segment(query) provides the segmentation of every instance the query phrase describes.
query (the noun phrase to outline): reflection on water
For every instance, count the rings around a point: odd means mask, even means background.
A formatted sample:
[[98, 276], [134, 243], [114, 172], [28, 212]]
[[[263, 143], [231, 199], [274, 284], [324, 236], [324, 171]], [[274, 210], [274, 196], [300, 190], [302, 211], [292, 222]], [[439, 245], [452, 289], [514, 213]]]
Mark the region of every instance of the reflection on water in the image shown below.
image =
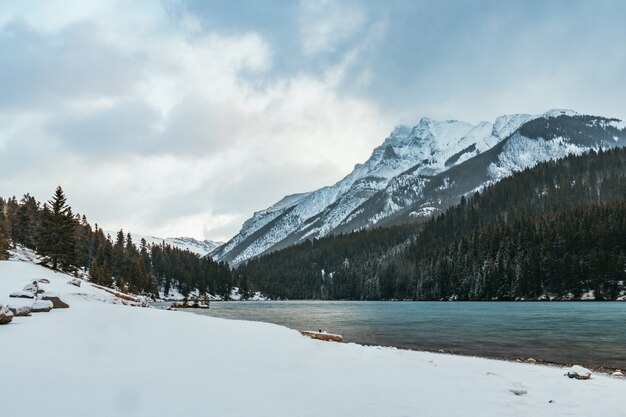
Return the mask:
[[602, 366], [626, 369], [626, 302], [391, 302], [285, 301], [275, 302], [212, 302], [210, 310], [189, 310], [199, 314], [225, 318], [269, 322], [300, 330], [321, 328], [344, 336], [344, 341], [431, 351], [442, 349], [459, 353], [507, 358], [530, 357], [558, 363], [580, 363], [590, 366]]

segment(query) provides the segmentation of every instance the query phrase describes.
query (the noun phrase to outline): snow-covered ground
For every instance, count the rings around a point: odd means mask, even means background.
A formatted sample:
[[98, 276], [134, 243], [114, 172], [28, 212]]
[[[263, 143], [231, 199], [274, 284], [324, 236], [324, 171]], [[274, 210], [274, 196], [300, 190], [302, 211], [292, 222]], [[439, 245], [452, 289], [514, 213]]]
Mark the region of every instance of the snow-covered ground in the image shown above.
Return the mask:
[[0, 416], [28, 417], [45, 415], [54, 417], [185, 416], [189, 415], [298, 417], [315, 416], [508, 416], [624, 416], [625, 379], [596, 374], [588, 381], [569, 379], [561, 368], [466, 357], [317, 341], [303, 337], [297, 331], [265, 323], [225, 320], [187, 313], [112, 304], [115, 296], [84, 283], [79, 287], [68, 284], [69, 276], [47, 270], [28, 261], [0, 261], [0, 304], [24, 305], [31, 301], [7, 297], [9, 293], [21, 290], [32, 279], [47, 278], [51, 284], [40, 284], [47, 291], [56, 292], [71, 308], [15, 318], [11, 324], [0, 326]]

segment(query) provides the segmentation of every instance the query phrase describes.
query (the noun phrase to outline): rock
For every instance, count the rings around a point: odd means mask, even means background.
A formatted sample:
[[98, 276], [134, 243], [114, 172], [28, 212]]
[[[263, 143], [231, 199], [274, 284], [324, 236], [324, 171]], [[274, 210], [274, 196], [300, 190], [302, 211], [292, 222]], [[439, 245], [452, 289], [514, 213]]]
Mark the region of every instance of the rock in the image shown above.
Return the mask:
[[45, 300], [41, 300], [39, 301], [35, 301], [31, 307], [31, 312], [35, 313], [44, 312], [48, 312], [53, 308], [53, 304], [51, 301]]
[[620, 370], [616, 370], [615, 372], [611, 373], [611, 376], [616, 377], [624, 377], [624, 373]]
[[35, 294], [43, 293], [44, 292], [39, 286], [37, 281], [33, 281], [33, 282], [26, 285], [23, 289], [24, 292], [31, 292]]
[[82, 283], [82, 280], [78, 279], [79, 278], [75, 278], [70, 281], [69, 280], [69, 284], [74, 285], [78, 287], [80, 287]]
[[15, 307], [8, 306], [9, 310], [13, 313], [14, 317], [18, 317], [31, 316], [31, 307], [27, 306]]
[[42, 295], [42, 300], [52, 302], [53, 306], [54, 309], [65, 308], [69, 308], [69, 305], [62, 301], [58, 296], [50, 295], [44, 295], [43, 297]]
[[7, 307], [0, 305], [0, 325], [10, 323], [12, 320], [14, 315], [13, 314]]
[[35, 294], [31, 292], [23, 291], [19, 291], [10, 294], [9, 297], [16, 298], [28, 298], [33, 299], [35, 296]]
[[529, 358], [525, 361], [528, 363], [537, 363], [537, 360], [533, 358]]
[[568, 370], [566, 375], [570, 378], [573, 378], [581, 380], [585, 380], [590, 379], [592, 373], [590, 370], [578, 365], [575, 365], [568, 369]]
[[43, 278], [37, 280], [38, 283], [48, 284], [51, 282], [47, 279]]

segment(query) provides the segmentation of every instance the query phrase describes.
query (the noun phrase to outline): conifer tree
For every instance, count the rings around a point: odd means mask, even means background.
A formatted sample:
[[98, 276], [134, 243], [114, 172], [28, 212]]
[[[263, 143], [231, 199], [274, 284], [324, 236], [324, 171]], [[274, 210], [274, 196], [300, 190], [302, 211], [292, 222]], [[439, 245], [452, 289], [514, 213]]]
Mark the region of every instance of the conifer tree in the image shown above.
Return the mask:
[[0, 204], [0, 260], [8, 259], [9, 240], [7, 234], [7, 230], [8, 226], [7, 223], [6, 218]]
[[53, 269], [73, 270], [76, 263], [75, 252], [75, 240], [74, 232], [76, 223], [73, 217], [71, 209], [67, 204], [65, 195], [60, 185], [55, 191], [54, 197], [44, 205], [41, 228], [40, 229], [40, 243], [38, 247], [41, 254], [45, 256], [45, 263], [50, 263]]
[[37, 237], [40, 218], [39, 213], [39, 204], [33, 197], [28, 194], [25, 194], [19, 203], [16, 212], [16, 224], [14, 229], [13, 238], [15, 242], [32, 249], [36, 248]]

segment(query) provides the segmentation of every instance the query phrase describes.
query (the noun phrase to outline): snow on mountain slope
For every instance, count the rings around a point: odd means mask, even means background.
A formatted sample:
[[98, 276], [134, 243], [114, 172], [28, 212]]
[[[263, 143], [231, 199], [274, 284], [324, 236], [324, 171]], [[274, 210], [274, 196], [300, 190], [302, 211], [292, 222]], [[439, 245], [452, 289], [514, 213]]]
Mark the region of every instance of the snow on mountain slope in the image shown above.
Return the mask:
[[428, 217], [454, 203], [463, 195], [474, 192], [517, 171], [525, 169], [547, 160], [563, 158], [569, 154], [578, 154], [592, 150], [606, 149], [618, 146], [626, 146], [626, 130], [616, 127], [615, 119], [578, 115], [571, 112], [554, 111], [528, 121], [521, 126], [511, 135], [490, 149], [434, 176], [418, 177], [409, 171], [393, 179], [388, 187], [377, 194], [348, 218], [349, 222], [340, 225], [334, 232], [339, 232], [372, 225], [381, 221], [386, 224], [407, 222], [410, 218]]
[[[351, 173], [335, 184], [288, 200], [290, 204], [280, 202], [266, 210], [259, 212], [244, 224], [239, 234], [211, 254], [218, 259], [236, 264], [266, 251], [276, 250], [309, 238], [321, 237], [333, 233], [347, 232], [391, 221], [412, 206], [415, 216], [428, 216], [468, 192], [542, 161], [602, 147], [622, 146], [616, 120], [583, 116], [570, 110], [552, 110], [540, 115], [517, 114], [498, 117], [494, 123], [482, 122], [476, 125], [452, 120], [439, 122], [425, 117], [414, 127], [398, 126], [372, 154], [365, 163], [356, 165]], [[601, 134], [611, 129], [613, 133], [609, 141]], [[527, 127], [526, 137], [519, 130]], [[453, 176], [446, 176], [447, 171], [454, 172]], [[595, 140], [599, 135], [603, 137], [602, 141]]]
[[226, 255], [239, 245], [240, 245], [250, 236], [288, 210], [292, 208], [311, 193], [300, 193], [298, 194], [288, 195], [267, 209], [253, 213], [253, 216], [244, 223], [239, 234], [234, 237], [226, 243], [218, 247], [211, 253], [211, 258], [219, 260], [224, 259]]
[[[279, 211], [273, 210], [273, 206], [261, 213], [270, 212], [270, 222], [264, 220], [262, 228], [257, 228], [258, 221], [254, 217], [244, 224], [240, 233], [225, 245], [210, 254], [217, 259], [224, 259], [234, 264], [254, 256], [285, 240], [288, 236], [303, 229], [309, 229], [305, 237], [326, 235], [356, 207], [385, 185], [394, 176], [412, 166], [419, 161], [430, 158], [434, 150], [441, 146], [447, 146], [471, 130], [473, 126], [467, 123], [454, 121], [438, 122], [425, 118], [412, 130], [404, 126], [399, 126], [390, 135], [383, 144], [374, 150], [370, 158], [363, 164], [358, 164], [350, 174], [332, 186], [323, 188], [304, 196], [294, 205]], [[333, 204], [333, 209], [323, 215], [325, 224], [319, 227], [305, 223], [321, 213]], [[253, 228], [248, 227], [253, 224]]]
[[446, 167], [446, 161], [458, 153], [457, 163], [468, 157], [465, 153], [474, 155], [488, 148], [499, 137], [492, 137], [493, 126], [486, 122], [476, 126], [460, 121], [447, 121], [439, 122], [424, 117], [415, 127], [398, 126], [372, 154], [365, 163], [356, 165], [354, 171], [332, 186], [326, 187], [292, 200], [293, 205], [279, 203], [255, 215], [244, 224], [239, 234], [226, 244], [210, 254], [217, 259], [223, 259], [235, 264], [279, 245], [285, 245], [304, 238], [323, 236], [333, 231], [347, 216], [379, 190], [384, 189], [392, 178], [418, 164], [423, 164], [422, 171], [431, 175]]
[[534, 139], [530, 139], [520, 134], [514, 134], [507, 142], [502, 153], [498, 156], [498, 161], [490, 164], [488, 169], [489, 175], [493, 180], [498, 180], [511, 175], [515, 172], [528, 168], [548, 159], [557, 159], [566, 155], [571, 154], [581, 155], [588, 148], [579, 146], [569, 142], [565, 138], [560, 138], [553, 140], [545, 140], [542, 138]]

